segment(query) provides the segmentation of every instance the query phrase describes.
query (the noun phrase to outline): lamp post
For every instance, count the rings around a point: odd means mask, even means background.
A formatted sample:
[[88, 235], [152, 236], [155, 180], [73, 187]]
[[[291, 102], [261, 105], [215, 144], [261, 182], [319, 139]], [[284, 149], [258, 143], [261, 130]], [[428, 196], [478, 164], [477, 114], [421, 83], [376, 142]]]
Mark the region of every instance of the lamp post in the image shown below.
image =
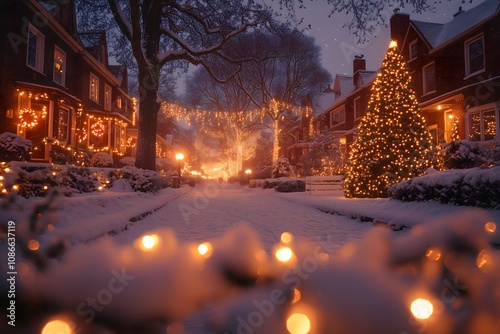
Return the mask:
[[245, 173], [247, 176], [247, 181], [249, 184], [250, 178], [250, 174], [251, 176], [252, 171], [251, 169], [247, 169], [246, 168]]
[[178, 162], [178, 169], [179, 185], [180, 187], [181, 179], [181, 162], [184, 158], [184, 155], [181, 153], [177, 153], [175, 156], [175, 157]]

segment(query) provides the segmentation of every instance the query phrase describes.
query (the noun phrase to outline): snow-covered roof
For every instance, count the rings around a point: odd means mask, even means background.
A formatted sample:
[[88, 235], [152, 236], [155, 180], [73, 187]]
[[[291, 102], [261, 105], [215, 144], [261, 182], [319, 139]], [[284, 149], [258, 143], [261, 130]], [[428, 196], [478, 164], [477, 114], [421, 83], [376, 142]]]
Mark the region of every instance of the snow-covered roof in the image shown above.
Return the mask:
[[364, 70], [359, 72], [362, 83], [362, 85], [364, 85], [371, 82], [375, 77], [377, 73], [377, 71], [368, 71]]
[[91, 32], [87, 32], [79, 33], [79, 37], [82, 43], [85, 48], [90, 48], [95, 47], [99, 45], [101, 36], [102, 36], [102, 32], [93, 31]]
[[429, 43], [433, 49], [438, 47], [450, 41], [466, 32], [478, 24], [488, 19], [499, 12], [500, 8], [500, 0], [485, 0], [485, 1], [473, 8], [457, 15], [450, 21], [444, 24], [440, 24], [417, 21], [412, 21]]
[[355, 86], [353, 82], [353, 75], [337, 74], [335, 80], [334, 88], [335, 94], [338, 100], [341, 96], [345, 96], [348, 95], [355, 90]]

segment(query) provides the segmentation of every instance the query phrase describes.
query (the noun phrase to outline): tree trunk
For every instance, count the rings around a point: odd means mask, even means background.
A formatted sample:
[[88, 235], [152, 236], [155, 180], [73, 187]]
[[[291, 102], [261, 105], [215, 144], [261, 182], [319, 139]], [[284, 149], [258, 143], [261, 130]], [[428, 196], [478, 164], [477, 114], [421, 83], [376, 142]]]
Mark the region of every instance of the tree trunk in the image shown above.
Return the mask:
[[138, 135], [137, 150], [135, 166], [139, 168], [151, 170], [156, 170], [156, 144], [157, 122], [157, 115], [159, 111], [160, 105], [157, 100], [158, 92], [158, 87], [155, 83], [159, 82], [157, 72], [153, 71], [151, 73], [146, 70], [139, 70], [139, 86], [140, 100], [138, 126]]

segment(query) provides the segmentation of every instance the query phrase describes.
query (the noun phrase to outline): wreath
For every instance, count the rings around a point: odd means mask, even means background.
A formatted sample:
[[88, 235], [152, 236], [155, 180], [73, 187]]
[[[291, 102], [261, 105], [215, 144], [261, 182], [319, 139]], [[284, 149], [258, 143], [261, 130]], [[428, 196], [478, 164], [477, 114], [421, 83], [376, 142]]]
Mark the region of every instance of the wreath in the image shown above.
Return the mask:
[[19, 112], [19, 124], [21, 127], [30, 129], [35, 127], [37, 126], [39, 122], [39, 118], [38, 113], [34, 110], [33, 109], [25, 108], [26, 109], [21, 109]]
[[92, 135], [93, 135], [97, 137], [101, 137], [105, 134], [106, 130], [106, 125], [101, 121], [97, 121], [99, 122], [95, 122], [91, 127], [91, 129]]

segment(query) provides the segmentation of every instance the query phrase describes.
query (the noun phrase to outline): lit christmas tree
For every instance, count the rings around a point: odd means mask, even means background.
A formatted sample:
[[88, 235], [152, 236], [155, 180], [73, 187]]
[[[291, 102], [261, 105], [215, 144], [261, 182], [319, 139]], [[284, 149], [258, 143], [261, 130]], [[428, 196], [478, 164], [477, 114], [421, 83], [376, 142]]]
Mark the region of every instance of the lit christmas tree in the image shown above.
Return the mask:
[[379, 72], [371, 89], [371, 94], [366, 114], [362, 119], [359, 126], [357, 139], [352, 148], [346, 177], [344, 181], [344, 190], [346, 197], [387, 197], [389, 186], [420, 175], [431, 165], [431, 159], [433, 150], [431, 136], [419, 109], [415, 93], [411, 87], [411, 78], [403, 58], [399, 52], [395, 41], [391, 41], [389, 48]]

